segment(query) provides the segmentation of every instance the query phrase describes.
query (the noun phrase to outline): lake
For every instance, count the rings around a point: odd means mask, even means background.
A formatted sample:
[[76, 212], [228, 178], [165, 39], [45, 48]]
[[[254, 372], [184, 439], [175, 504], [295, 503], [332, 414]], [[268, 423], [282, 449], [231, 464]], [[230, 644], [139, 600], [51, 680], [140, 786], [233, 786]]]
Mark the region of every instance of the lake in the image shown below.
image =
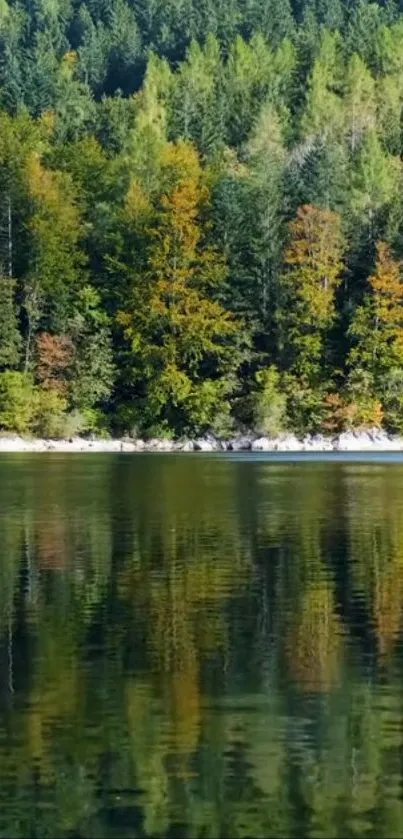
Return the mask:
[[403, 837], [403, 459], [378, 457], [317, 458], [183, 455], [2, 455], [0, 463], [0, 837], [126, 838], [143, 837]]

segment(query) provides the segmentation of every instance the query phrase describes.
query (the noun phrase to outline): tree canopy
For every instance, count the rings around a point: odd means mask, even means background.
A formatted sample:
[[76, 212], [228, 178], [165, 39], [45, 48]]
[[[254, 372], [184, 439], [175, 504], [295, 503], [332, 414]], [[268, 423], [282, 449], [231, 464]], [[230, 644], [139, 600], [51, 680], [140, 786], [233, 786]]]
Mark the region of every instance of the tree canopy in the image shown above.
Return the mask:
[[[403, 250], [402, 156], [403, 64], [403, 5], [397, 1], [259, 0], [170, 0], [162, 3], [155, 0], [1, 0], [0, 13], [0, 388], [5, 402], [28, 405], [22, 424], [26, 431], [73, 432], [188, 434], [274, 426], [301, 431], [383, 423], [388, 427], [403, 428], [403, 295], [401, 290]], [[63, 384], [61, 388], [48, 388], [51, 379]]]

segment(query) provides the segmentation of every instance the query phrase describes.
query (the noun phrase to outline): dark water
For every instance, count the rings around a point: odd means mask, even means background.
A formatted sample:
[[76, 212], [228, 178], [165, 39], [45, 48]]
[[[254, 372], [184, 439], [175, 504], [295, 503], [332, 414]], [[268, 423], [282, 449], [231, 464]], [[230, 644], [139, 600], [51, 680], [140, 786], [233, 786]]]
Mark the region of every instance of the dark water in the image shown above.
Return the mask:
[[0, 837], [240, 837], [403, 837], [403, 463], [319, 462], [192, 456], [3, 455], [0, 459]]

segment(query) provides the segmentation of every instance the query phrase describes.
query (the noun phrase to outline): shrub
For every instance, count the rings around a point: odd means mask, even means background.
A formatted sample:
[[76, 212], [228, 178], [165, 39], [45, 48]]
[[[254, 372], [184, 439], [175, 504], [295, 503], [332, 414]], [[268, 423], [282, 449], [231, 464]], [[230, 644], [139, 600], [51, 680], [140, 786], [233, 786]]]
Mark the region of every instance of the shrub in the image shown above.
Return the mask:
[[325, 395], [322, 387], [313, 388], [304, 380], [291, 375], [284, 376], [284, 385], [287, 395], [287, 412], [292, 428], [298, 433], [305, 433], [308, 431], [318, 431], [322, 429], [323, 421], [326, 412], [324, 400]]
[[330, 393], [325, 396], [324, 403], [325, 412], [322, 424], [323, 430], [329, 433], [337, 433], [343, 431], [346, 426], [347, 405], [343, 396], [338, 393]]
[[141, 425], [138, 409], [131, 404], [124, 403], [119, 406], [114, 415], [112, 420], [115, 433], [119, 435], [127, 435], [133, 439], [137, 439], [139, 437]]
[[232, 430], [231, 405], [230, 397], [234, 389], [234, 382], [231, 377], [216, 379], [206, 379], [192, 388], [185, 402], [184, 409], [185, 417], [180, 424], [181, 430], [186, 434], [202, 434], [209, 430], [218, 436], [227, 436]]
[[403, 433], [403, 370], [400, 368], [393, 368], [386, 377], [384, 385], [383, 402], [385, 417], [385, 422], [391, 431]]
[[99, 437], [107, 438], [109, 435], [105, 416], [101, 411], [94, 409], [81, 410], [83, 411], [74, 410], [62, 415], [58, 432], [60, 438], [67, 439], [81, 435], [90, 434], [95, 434]]
[[256, 381], [259, 389], [252, 395], [253, 411], [253, 423], [257, 433], [271, 436], [275, 436], [285, 430], [287, 419], [286, 404], [287, 406], [287, 398], [285, 394], [280, 391], [280, 375], [278, 371], [273, 365], [268, 368], [260, 371], [256, 375]]
[[352, 429], [363, 430], [381, 426], [383, 421], [383, 411], [381, 403], [373, 396], [363, 395], [363, 397], [357, 401], [348, 403], [346, 407], [346, 415], [345, 428]]
[[364, 429], [382, 426], [383, 416], [383, 412], [382, 405], [374, 390], [373, 376], [369, 372], [361, 368], [357, 368], [351, 372], [347, 382], [345, 394], [346, 405], [345, 418], [345, 427], [348, 429]]
[[42, 437], [59, 439], [64, 437], [64, 426], [66, 417], [67, 401], [55, 390], [42, 388], [37, 391], [37, 401], [33, 426], [35, 433]]
[[0, 374], [0, 427], [7, 430], [19, 433], [25, 433], [31, 430], [35, 414], [37, 397], [36, 389], [31, 376], [20, 372], [8, 370]]

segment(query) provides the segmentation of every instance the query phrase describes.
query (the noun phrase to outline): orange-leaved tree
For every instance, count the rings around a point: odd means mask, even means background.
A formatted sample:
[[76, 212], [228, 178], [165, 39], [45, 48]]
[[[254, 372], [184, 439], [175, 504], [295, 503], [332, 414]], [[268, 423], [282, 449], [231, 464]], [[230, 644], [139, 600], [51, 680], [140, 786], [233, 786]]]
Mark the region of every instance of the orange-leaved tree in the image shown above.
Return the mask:
[[66, 395], [68, 384], [68, 380], [71, 375], [71, 371], [74, 354], [74, 347], [70, 339], [65, 336], [55, 336], [42, 332], [36, 337], [36, 353], [37, 357], [36, 372], [38, 380], [45, 389], [55, 391], [62, 395]]

